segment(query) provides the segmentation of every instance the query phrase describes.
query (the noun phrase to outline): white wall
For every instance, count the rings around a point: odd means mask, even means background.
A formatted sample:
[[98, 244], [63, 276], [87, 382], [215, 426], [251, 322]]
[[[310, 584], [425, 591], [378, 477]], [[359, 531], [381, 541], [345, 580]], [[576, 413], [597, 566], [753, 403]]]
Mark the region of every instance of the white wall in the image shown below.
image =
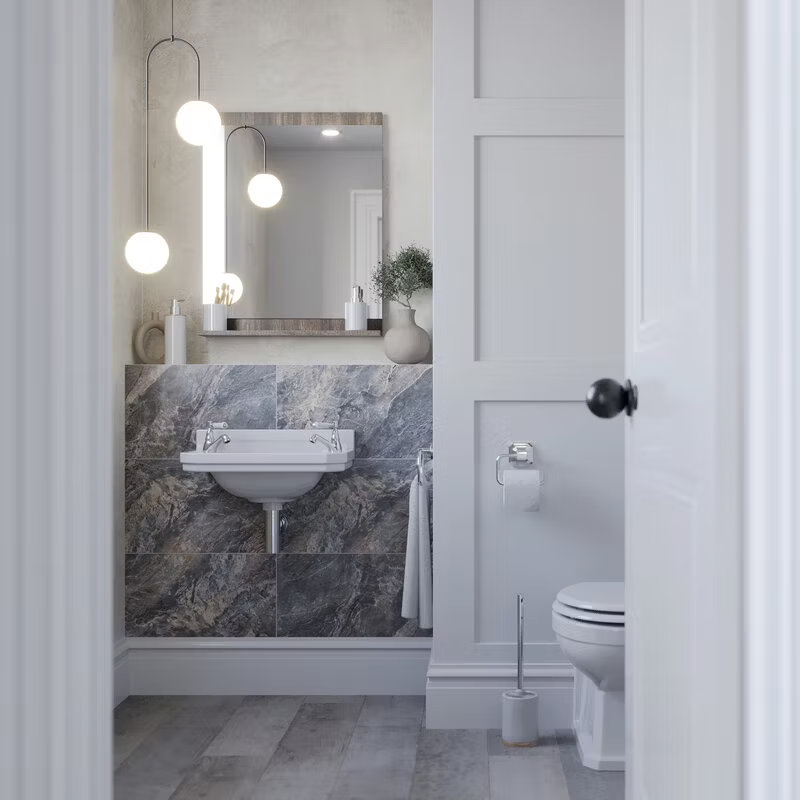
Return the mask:
[[[192, 3], [176, 2], [176, 32], [194, 43], [202, 58], [204, 95], [222, 111], [383, 111], [387, 203], [384, 210], [390, 250], [414, 242], [427, 247], [431, 242], [431, 0], [343, 0], [334, 4], [325, 0], [227, 0], [198, 0]], [[184, 297], [189, 318], [189, 361], [203, 362], [209, 357], [205, 339], [192, 334], [201, 328], [202, 262], [201, 238], [202, 198], [201, 152], [177, 138], [173, 121], [175, 109], [192, 94], [195, 77], [193, 58], [187, 48], [177, 45], [163, 45], [152, 57], [151, 163], [153, 167], [151, 209], [152, 227], [166, 236], [171, 250], [170, 264], [160, 273], [144, 280], [144, 311], [165, 310], [170, 296]], [[160, 0], [144, 0], [144, 40], [146, 49], [169, 32], [169, 4]], [[279, 361], [282, 348], [313, 350], [315, 342], [298, 345], [287, 339], [248, 347], [263, 360]], [[372, 361], [384, 361], [380, 339], [367, 344]], [[422, 325], [430, 326], [430, 306], [423, 301], [418, 317]], [[339, 341], [340, 360], [348, 361], [348, 342]]]
[[[345, 301], [350, 297], [351, 275], [351, 234], [350, 207], [351, 191], [357, 189], [380, 189], [382, 185], [381, 153], [376, 150], [346, 150], [336, 151], [275, 149], [270, 151], [269, 170], [279, 176], [284, 186], [284, 194], [279, 204], [270, 209], [260, 209], [250, 202], [245, 190], [248, 177], [261, 169], [259, 160], [248, 159], [248, 168], [237, 185], [242, 188], [235, 200], [233, 190], [228, 203], [230, 239], [228, 248], [230, 269], [241, 277], [246, 288], [241, 300], [234, 308], [235, 316], [247, 317], [343, 317]], [[234, 154], [230, 151], [228, 161], [231, 174], [234, 169]], [[241, 168], [242, 159], [239, 155], [236, 166]]]
[[[437, 320], [434, 407], [435, 490], [434, 503], [434, 645], [428, 685], [427, 723], [431, 727], [500, 727], [499, 692], [515, 681], [515, 594], [526, 596], [526, 669], [531, 686], [541, 693], [541, 727], [568, 727], [571, 709], [571, 668], [556, 643], [551, 624], [551, 604], [558, 590], [574, 582], [623, 578], [623, 432], [621, 421], [592, 418], [582, 399], [591, 381], [603, 376], [623, 377], [623, 1], [586, 0], [434, 0], [434, 246], [437, 268], [434, 308]], [[544, 474], [540, 512], [527, 513], [505, 510], [495, 476], [495, 458], [517, 439], [534, 443], [535, 464]]]
[[132, 345], [134, 333], [142, 318], [142, 277], [128, 266], [124, 258], [124, 246], [129, 236], [142, 228], [143, 178], [143, 58], [142, 54], [143, 12], [141, 0], [115, 0], [113, 5], [112, 118], [112, 221], [110, 264], [112, 276], [113, 329], [112, 334], [113, 391], [112, 398], [113, 430], [113, 512], [115, 545], [115, 597], [114, 634], [117, 642], [124, 637], [124, 366], [134, 361]]

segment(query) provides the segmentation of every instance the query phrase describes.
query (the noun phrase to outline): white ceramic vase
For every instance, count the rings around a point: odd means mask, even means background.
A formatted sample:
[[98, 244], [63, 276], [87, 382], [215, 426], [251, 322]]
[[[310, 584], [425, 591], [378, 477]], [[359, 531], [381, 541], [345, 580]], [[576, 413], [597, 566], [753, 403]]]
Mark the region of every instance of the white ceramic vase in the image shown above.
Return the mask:
[[403, 307], [395, 311], [395, 323], [389, 328], [384, 337], [384, 346], [385, 352], [389, 359], [398, 364], [411, 364], [418, 363], [426, 357], [430, 349], [430, 338], [427, 332], [415, 323], [416, 310]]

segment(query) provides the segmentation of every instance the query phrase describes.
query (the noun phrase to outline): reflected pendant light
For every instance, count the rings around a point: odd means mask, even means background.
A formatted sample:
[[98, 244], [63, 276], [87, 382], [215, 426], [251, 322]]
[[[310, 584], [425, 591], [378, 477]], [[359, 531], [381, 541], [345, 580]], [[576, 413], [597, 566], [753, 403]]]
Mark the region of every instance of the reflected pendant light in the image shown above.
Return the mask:
[[226, 184], [227, 186], [228, 143], [232, 135], [239, 130], [250, 130], [256, 133], [262, 139], [263, 153], [263, 171], [252, 177], [248, 184], [247, 191], [250, 199], [257, 207], [268, 208], [275, 206], [281, 199], [283, 192], [282, 184], [276, 176], [267, 172], [267, 151], [266, 140], [262, 132], [257, 128], [244, 124], [232, 129], [227, 136], [225, 146], [226, 172]]
[[185, 141], [195, 145], [201, 145], [210, 140], [222, 123], [218, 112], [210, 103], [200, 100], [200, 59], [196, 48], [186, 40], [174, 35], [174, 0], [171, 0], [171, 34], [155, 43], [148, 52], [145, 64], [145, 141], [144, 174], [144, 215], [145, 229], [134, 234], [128, 240], [125, 247], [125, 257], [128, 264], [136, 271], [145, 274], [152, 274], [161, 270], [166, 264], [169, 258], [169, 247], [164, 237], [157, 233], [149, 230], [149, 201], [150, 197], [149, 174], [149, 93], [150, 59], [154, 51], [162, 44], [178, 42], [189, 46], [196, 57], [197, 71], [197, 99], [189, 101], [181, 106], [176, 115], [175, 123], [178, 132]]
[[[282, 184], [276, 176], [266, 172], [266, 140], [263, 134], [259, 129], [245, 124], [234, 128], [229, 132], [225, 140], [225, 216], [226, 232], [225, 241], [225, 253], [226, 271], [228, 265], [229, 220], [228, 207], [228, 143], [234, 132], [241, 130], [252, 130], [261, 138], [263, 149], [263, 172], [259, 173], [252, 177], [248, 184], [247, 190], [250, 200], [256, 205], [262, 208], [274, 207], [281, 199], [283, 192]], [[241, 298], [244, 290], [241, 279], [233, 273], [227, 271], [221, 277], [221, 282], [234, 289], [234, 302]]]

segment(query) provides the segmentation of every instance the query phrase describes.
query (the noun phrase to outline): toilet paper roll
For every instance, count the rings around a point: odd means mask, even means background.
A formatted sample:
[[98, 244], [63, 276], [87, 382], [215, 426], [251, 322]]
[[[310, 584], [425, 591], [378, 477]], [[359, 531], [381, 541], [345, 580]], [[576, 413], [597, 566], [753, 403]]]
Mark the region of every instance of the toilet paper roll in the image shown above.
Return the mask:
[[503, 485], [503, 503], [506, 509], [517, 511], [538, 511], [540, 496], [540, 471], [535, 469], [517, 469], [513, 468], [504, 471], [502, 475]]

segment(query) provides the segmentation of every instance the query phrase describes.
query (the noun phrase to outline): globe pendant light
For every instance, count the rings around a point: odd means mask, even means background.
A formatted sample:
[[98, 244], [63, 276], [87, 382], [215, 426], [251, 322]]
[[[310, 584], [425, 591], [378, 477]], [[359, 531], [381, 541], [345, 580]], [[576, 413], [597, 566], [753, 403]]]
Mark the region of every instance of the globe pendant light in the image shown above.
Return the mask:
[[175, 122], [178, 133], [185, 141], [193, 145], [201, 146], [211, 141], [221, 124], [221, 119], [218, 111], [210, 103], [198, 99], [187, 102], [181, 106], [176, 115]]
[[128, 240], [125, 247], [125, 257], [128, 264], [136, 271], [143, 274], [152, 274], [161, 270], [166, 264], [169, 258], [169, 247], [164, 237], [153, 231], [145, 230], [133, 234]]
[[149, 101], [150, 59], [154, 51], [162, 44], [178, 42], [185, 44], [193, 50], [197, 65], [197, 100], [188, 101], [179, 110], [176, 116], [176, 126], [180, 135], [190, 144], [201, 145], [211, 139], [222, 123], [218, 112], [212, 105], [200, 99], [200, 60], [198, 52], [192, 44], [174, 34], [174, 0], [171, 0], [171, 34], [155, 43], [148, 52], [145, 65], [145, 153], [144, 176], [144, 213], [145, 229], [136, 233], [128, 239], [125, 248], [125, 257], [128, 264], [136, 271], [145, 274], [152, 274], [161, 270], [166, 264], [169, 258], [169, 247], [163, 236], [149, 229], [149, 203], [150, 197], [149, 174]]

